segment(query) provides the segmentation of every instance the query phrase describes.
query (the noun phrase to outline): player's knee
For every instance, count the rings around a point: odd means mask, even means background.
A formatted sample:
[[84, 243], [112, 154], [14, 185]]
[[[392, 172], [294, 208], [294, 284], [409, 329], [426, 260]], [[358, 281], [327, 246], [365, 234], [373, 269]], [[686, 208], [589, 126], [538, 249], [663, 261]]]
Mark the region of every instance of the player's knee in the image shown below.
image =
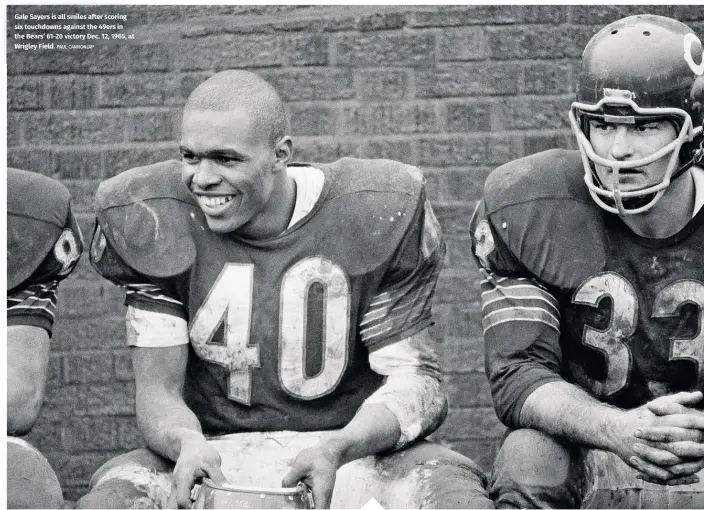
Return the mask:
[[569, 474], [575, 453], [568, 447], [547, 434], [531, 429], [519, 429], [510, 433], [504, 441], [495, 460], [494, 471], [501, 471], [503, 475], [532, 484], [554, 483], [564, 481]]
[[91, 479], [90, 486], [90, 492], [77, 501], [75, 508], [165, 508], [171, 489], [171, 478], [170, 473], [173, 466], [170, 462], [158, 456], [146, 449], [140, 449], [122, 455], [110, 460], [98, 469]]
[[54, 471], [45, 457], [35, 448], [25, 441], [17, 438], [8, 438], [7, 445], [7, 504], [8, 508], [62, 508], [64, 501], [61, 487]]
[[428, 461], [416, 467], [414, 476], [418, 477], [418, 483], [415, 499], [418, 504], [418, 508], [495, 508], [488, 495], [486, 488], [486, 478], [471, 460], [465, 458], [465, 461], [457, 462], [448, 459], [435, 461]]

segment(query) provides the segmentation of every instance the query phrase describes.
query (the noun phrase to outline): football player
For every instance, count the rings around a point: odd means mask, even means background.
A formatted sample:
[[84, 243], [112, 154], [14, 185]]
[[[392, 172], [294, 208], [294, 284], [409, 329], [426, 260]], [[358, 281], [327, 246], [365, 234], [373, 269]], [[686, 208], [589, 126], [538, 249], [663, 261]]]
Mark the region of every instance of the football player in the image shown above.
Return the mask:
[[46, 459], [38, 450], [19, 437], [29, 433], [37, 419], [44, 396], [48, 369], [50, 342], [56, 309], [58, 284], [73, 270], [82, 253], [82, 240], [80, 230], [71, 212], [69, 192], [62, 184], [50, 178], [31, 172], [9, 168], [7, 172], [7, 410], [8, 508], [60, 508], [63, 504], [62, 492], [56, 475]]
[[704, 69], [701, 40], [686, 25], [665, 17], [639, 14], [616, 21], [599, 31], [584, 49], [576, 99], [568, 113], [580, 150], [551, 150], [514, 161], [496, 169], [485, 182], [484, 196], [472, 220], [473, 250], [484, 278], [481, 284], [487, 371], [497, 414], [511, 430], [499, 451], [490, 482], [490, 494], [498, 507], [703, 507], [704, 487], [697, 474], [704, 466], [704, 415], [701, 410], [704, 375], [704, 175], [703, 168]]
[[182, 118], [181, 161], [169, 161], [127, 171], [101, 184], [96, 197], [97, 225], [90, 251], [92, 265], [105, 277], [126, 289], [127, 333], [135, 373], [137, 421], [149, 448], [127, 453], [103, 465], [91, 479], [91, 492], [78, 501], [78, 507], [190, 507], [193, 484], [207, 476], [213, 483], [265, 487], [291, 487], [302, 481], [311, 487], [316, 507], [350, 505], [359, 507], [373, 497], [382, 504], [397, 507], [493, 507], [485, 494], [483, 475], [468, 458], [421, 439], [439, 426], [447, 410], [437, 358], [428, 330], [431, 320], [431, 300], [445, 250], [438, 226], [425, 194], [423, 177], [416, 168], [388, 160], [343, 159], [332, 164], [292, 164], [293, 141], [288, 135], [284, 106], [274, 89], [257, 75], [242, 71], [224, 71], [203, 82], [189, 97]]

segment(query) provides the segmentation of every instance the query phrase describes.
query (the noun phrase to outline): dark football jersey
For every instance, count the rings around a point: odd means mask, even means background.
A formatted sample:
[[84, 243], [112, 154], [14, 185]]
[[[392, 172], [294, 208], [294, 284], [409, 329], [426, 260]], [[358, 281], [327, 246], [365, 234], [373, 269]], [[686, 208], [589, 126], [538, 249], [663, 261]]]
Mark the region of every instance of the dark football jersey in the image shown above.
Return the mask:
[[126, 304], [187, 319], [190, 341], [185, 396], [188, 405], [200, 419], [204, 432], [214, 434], [250, 430], [318, 430], [345, 426], [361, 404], [382, 383], [382, 377], [369, 369], [368, 352], [401, 340], [427, 327], [431, 319], [430, 302], [444, 252], [437, 223], [425, 198], [423, 180], [417, 169], [396, 162], [344, 159], [332, 164], [314, 165], [325, 173], [325, 184], [313, 210], [283, 234], [271, 239], [254, 241], [210, 231], [203, 215], [180, 179], [180, 162], [172, 161], [127, 171], [102, 184], [96, 198], [98, 225], [91, 249], [91, 261], [103, 276], [128, 289]]
[[82, 250], [81, 232], [71, 211], [69, 192], [62, 184], [51, 178], [31, 172], [9, 168], [7, 175], [7, 303], [8, 325], [30, 325], [44, 328], [51, 334], [56, 308], [56, 293], [58, 282], [68, 276], [79, 260]]
[[553, 150], [517, 160], [495, 170], [487, 179], [484, 196], [472, 220], [473, 250], [486, 278], [482, 281], [483, 323], [485, 333], [487, 370], [497, 410], [506, 423], [516, 426], [522, 403], [535, 388], [549, 381], [563, 379], [576, 383], [602, 401], [624, 408], [634, 407], [663, 394], [704, 388], [704, 211], [699, 211], [684, 229], [667, 239], [647, 239], [634, 234], [618, 216], [602, 210], [592, 200], [583, 181], [583, 167], [578, 152]]

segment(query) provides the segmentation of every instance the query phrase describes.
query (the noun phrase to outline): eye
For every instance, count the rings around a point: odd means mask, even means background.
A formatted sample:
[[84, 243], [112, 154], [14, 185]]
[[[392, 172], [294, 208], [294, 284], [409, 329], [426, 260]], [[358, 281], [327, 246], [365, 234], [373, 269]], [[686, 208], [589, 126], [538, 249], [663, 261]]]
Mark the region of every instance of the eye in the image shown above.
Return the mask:
[[181, 153], [181, 157], [183, 161], [189, 164], [196, 164], [201, 160], [195, 154], [188, 151], [184, 151]]
[[658, 122], [651, 122], [649, 123], [638, 124], [635, 128], [640, 132], [646, 132], [656, 130], [660, 128], [660, 123]]
[[599, 131], [608, 131], [614, 129], [613, 125], [610, 124], [605, 122], [596, 121], [592, 121], [591, 124], [591, 129], [593, 129]]
[[223, 165], [227, 165], [235, 163], [241, 160], [235, 157], [222, 155], [223, 156], [218, 156], [213, 158], [213, 160], [219, 164]]

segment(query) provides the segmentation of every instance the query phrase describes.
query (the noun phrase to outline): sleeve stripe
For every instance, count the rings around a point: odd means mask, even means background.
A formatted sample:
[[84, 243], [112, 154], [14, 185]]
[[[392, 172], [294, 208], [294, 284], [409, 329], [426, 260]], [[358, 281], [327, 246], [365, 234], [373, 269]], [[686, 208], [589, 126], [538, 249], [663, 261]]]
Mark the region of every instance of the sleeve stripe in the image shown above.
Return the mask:
[[[556, 298], [546, 291], [531, 283], [508, 286], [497, 285], [481, 292], [482, 300], [487, 300], [489, 295], [496, 294], [517, 299], [543, 299], [549, 301], [555, 309], [559, 309], [559, 304]], [[491, 287], [491, 283], [485, 280], [481, 282], [483, 287]]]
[[[391, 302], [395, 300], [399, 297], [405, 295], [409, 290], [405, 287], [397, 288], [399, 289], [384, 292], [375, 296], [370, 305], [369, 309]], [[431, 273], [418, 280], [417, 285], [424, 286], [433, 276]]]
[[122, 286], [125, 288], [126, 294], [131, 295], [137, 295], [145, 297], [151, 299], [151, 300], [162, 301], [182, 306], [182, 303], [179, 301], [163, 294], [159, 288], [155, 286], [151, 286], [150, 288], [134, 289], [132, 284]]
[[515, 307], [507, 309], [498, 310], [484, 316], [482, 321], [483, 323], [484, 334], [493, 327], [506, 322], [540, 322], [545, 324], [554, 329], [559, 333], [560, 329], [559, 320], [554, 316], [542, 309], [538, 308], [529, 309]]
[[530, 296], [508, 296], [504, 295], [499, 297], [488, 300], [483, 300], [482, 309], [485, 310], [492, 305], [500, 302], [504, 300], [527, 301], [538, 301], [546, 304], [550, 307], [555, 311], [557, 317], [560, 317], [560, 312], [557, 306], [550, 300], [544, 297]]
[[394, 324], [388, 324], [384, 323], [377, 326], [386, 326], [386, 328], [373, 334], [369, 334], [369, 330], [361, 332], [362, 341], [366, 344], [370, 343], [374, 338], [381, 336], [393, 330], [395, 326]]
[[[418, 306], [418, 300], [422, 304], [430, 293], [429, 290], [417, 295], [416, 301], [409, 301], [395, 307], [390, 315], [386, 313], [379, 315], [378, 312], [388, 311], [392, 310], [392, 307], [388, 307], [384, 310], [378, 310], [371, 312], [367, 312], [359, 326], [365, 326], [378, 320], [377, 324], [366, 327], [362, 327], [361, 330], [363, 335], [367, 334], [372, 330], [385, 324], [391, 317], [401, 315], [404, 310]], [[378, 315], [371, 316], [373, 314], [377, 314]]]

